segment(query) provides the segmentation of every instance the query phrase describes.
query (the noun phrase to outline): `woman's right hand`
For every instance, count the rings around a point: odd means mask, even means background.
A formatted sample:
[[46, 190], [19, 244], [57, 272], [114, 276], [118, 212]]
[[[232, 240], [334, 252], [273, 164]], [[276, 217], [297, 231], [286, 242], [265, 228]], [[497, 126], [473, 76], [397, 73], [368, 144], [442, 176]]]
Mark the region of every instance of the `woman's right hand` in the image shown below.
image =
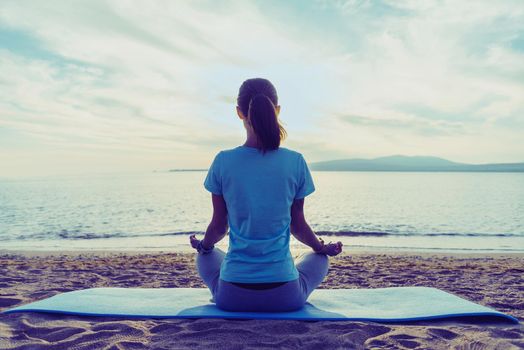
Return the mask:
[[323, 248], [317, 253], [325, 254], [329, 256], [335, 256], [341, 253], [342, 251], [342, 242], [338, 241], [337, 243], [328, 242], [330, 243], [324, 245]]

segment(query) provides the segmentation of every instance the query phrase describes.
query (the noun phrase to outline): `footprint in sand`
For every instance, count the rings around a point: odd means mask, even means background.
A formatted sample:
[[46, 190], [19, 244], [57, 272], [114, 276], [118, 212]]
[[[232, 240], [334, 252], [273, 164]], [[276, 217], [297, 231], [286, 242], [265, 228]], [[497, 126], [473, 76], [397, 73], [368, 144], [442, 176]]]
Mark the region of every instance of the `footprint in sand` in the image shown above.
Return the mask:
[[0, 307], [9, 307], [17, 304], [21, 302], [23, 300], [16, 298], [10, 298], [0, 297]]
[[166, 334], [174, 334], [184, 330], [184, 327], [182, 327], [178, 325], [170, 323], [167, 323], [163, 324], [157, 325], [153, 327], [148, 331], [152, 334], [154, 334], [166, 332]]
[[392, 335], [389, 337], [393, 339], [400, 340], [413, 339], [417, 337], [406, 334], [394, 334], [396, 335]]
[[396, 334], [390, 336], [391, 339], [395, 339], [397, 343], [406, 348], [411, 349], [417, 348], [417, 347], [421, 345], [418, 341], [411, 340], [416, 338], [417, 337], [406, 334]]
[[210, 321], [198, 320], [193, 323], [189, 324], [188, 323], [187, 329], [194, 331], [200, 331], [212, 329], [216, 328], [220, 328], [221, 326], [220, 322], [217, 322], [217, 320]]
[[117, 322], [104, 322], [106, 323], [97, 324], [93, 325], [91, 329], [92, 331], [100, 333], [109, 334], [109, 332], [116, 334], [124, 335], [128, 337], [139, 337], [143, 336], [144, 332], [143, 330], [136, 327], [131, 326], [125, 323]]
[[54, 294], [47, 291], [39, 291], [32, 293], [28, 295], [28, 298], [31, 299], [43, 299], [43, 298], [52, 296]]
[[125, 332], [110, 330], [105, 330], [97, 331], [93, 333], [88, 333], [76, 339], [76, 343], [94, 343], [91, 348], [96, 349], [105, 347], [95, 345], [96, 343], [103, 344], [111, 343], [113, 339], [114, 340], [122, 341], [123, 339], [130, 338], [136, 339], [144, 336], [144, 332], [143, 330], [131, 327], [127, 327]]
[[67, 339], [77, 334], [85, 332], [85, 329], [81, 328], [70, 327], [62, 328], [53, 328], [33, 326], [34, 327], [24, 329], [24, 333], [31, 338], [36, 339], [41, 339], [47, 342], [59, 342]]
[[380, 340], [372, 340], [368, 342], [366, 342], [366, 348], [373, 349], [393, 349], [395, 348], [391, 345], [389, 345], [385, 342]]
[[436, 336], [447, 340], [451, 340], [457, 338], [459, 335], [456, 333], [446, 329], [434, 328], [429, 328], [428, 331], [431, 334]]
[[408, 340], [398, 340], [397, 342], [404, 347], [410, 349], [414, 349], [420, 346], [422, 344], [416, 341]]
[[490, 332], [494, 338], [516, 339], [522, 339], [524, 338], [524, 334], [520, 332], [516, 329], [515, 331], [498, 329], [495, 329]]

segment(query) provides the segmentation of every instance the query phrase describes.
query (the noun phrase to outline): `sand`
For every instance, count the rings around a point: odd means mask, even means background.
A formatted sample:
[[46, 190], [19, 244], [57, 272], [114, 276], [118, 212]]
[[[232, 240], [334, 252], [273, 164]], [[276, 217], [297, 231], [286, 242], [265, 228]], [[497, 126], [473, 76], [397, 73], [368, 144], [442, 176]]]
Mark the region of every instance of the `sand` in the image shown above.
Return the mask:
[[[524, 349], [524, 324], [510, 324], [490, 319], [480, 320], [462, 319], [396, 324], [344, 321], [319, 321], [196, 319], [133, 319], [69, 316], [38, 313], [0, 314], [0, 349], [298, 349]], [[319, 288], [371, 288], [401, 286], [427, 286], [439, 288], [478, 303], [512, 315], [524, 322], [524, 257], [520, 255], [476, 255], [353, 253], [345, 253], [332, 258], [329, 274]], [[95, 287], [205, 287], [196, 271], [194, 254], [180, 253], [77, 253], [26, 253], [0, 253], [0, 311], [63, 292]]]

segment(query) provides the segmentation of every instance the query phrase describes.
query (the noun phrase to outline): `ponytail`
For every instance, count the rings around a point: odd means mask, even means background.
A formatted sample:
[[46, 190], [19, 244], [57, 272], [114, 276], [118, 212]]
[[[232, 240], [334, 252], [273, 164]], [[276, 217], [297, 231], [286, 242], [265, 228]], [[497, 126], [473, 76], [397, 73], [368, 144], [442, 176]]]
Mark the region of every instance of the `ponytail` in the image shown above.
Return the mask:
[[280, 126], [278, 122], [275, 107], [270, 99], [265, 95], [260, 93], [253, 96], [250, 102], [248, 112], [248, 119], [250, 122], [256, 135], [259, 146], [264, 154], [267, 150], [272, 150], [277, 149], [280, 145], [281, 133]]
[[276, 150], [280, 146], [280, 142], [287, 136], [285, 129], [279, 123], [275, 107], [278, 103], [277, 91], [269, 80], [261, 78], [255, 78], [244, 81], [240, 88], [237, 103], [241, 110], [248, 120], [251, 125], [256, 136], [259, 150], [264, 154], [269, 150]]

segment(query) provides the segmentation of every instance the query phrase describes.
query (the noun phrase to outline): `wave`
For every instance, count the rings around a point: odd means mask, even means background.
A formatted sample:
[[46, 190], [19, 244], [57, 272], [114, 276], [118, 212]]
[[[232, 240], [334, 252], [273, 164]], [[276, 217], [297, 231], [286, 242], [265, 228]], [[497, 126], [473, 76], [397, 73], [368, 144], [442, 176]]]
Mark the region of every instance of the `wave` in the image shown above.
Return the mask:
[[424, 236], [428, 237], [437, 236], [468, 237], [524, 237], [524, 233], [471, 233], [449, 232], [432, 232], [428, 233], [414, 232], [392, 232], [370, 231], [351, 231], [343, 230], [341, 231], [315, 231], [316, 235], [333, 236], [373, 236], [377, 237], [388, 236]]
[[202, 231], [185, 231], [161, 233], [125, 233], [121, 232], [109, 233], [103, 233], [83, 232], [63, 230], [57, 233], [49, 232], [21, 235], [16, 237], [4, 236], [5, 237], [0, 236], [0, 241], [39, 240], [57, 239], [72, 240], [80, 240], [103, 239], [123, 238], [146, 237], [152, 237], [173, 236], [177, 235], [206, 234]]
[[460, 247], [458, 248], [452, 247], [424, 247], [402, 246], [393, 246], [395, 247], [388, 246], [366, 245], [351, 245], [351, 249], [357, 248], [374, 250], [381, 249], [389, 251], [392, 250], [400, 251], [404, 250], [415, 251], [439, 251], [446, 252], [450, 251], [465, 252], [524, 252], [524, 248], [520, 249], [520, 248], [467, 248]]
[[[205, 231], [184, 231], [153, 233], [126, 233], [122, 232], [106, 233], [84, 232], [77, 230], [63, 230], [59, 232], [45, 232], [33, 234], [20, 235], [15, 237], [8, 235], [4, 235], [0, 236], [0, 241], [18, 241], [59, 239], [68, 240], [82, 240], [123, 238], [146, 237], [155, 237], [178, 236], [190, 235], [194, 234], [199, 235], [204, 235]], [[449, 232], [431, 232], [427, 233], [419, 232], [397, 232], [375, 231], [362, 231], [341, 230], [337, 231], [314, 231], [319, 236], [365, 237], [437, 237], [441, 236], [446, 237], [481, 237], [485, 238], [494, 237], [524, 237], [524, 233], [471, 233]]]

